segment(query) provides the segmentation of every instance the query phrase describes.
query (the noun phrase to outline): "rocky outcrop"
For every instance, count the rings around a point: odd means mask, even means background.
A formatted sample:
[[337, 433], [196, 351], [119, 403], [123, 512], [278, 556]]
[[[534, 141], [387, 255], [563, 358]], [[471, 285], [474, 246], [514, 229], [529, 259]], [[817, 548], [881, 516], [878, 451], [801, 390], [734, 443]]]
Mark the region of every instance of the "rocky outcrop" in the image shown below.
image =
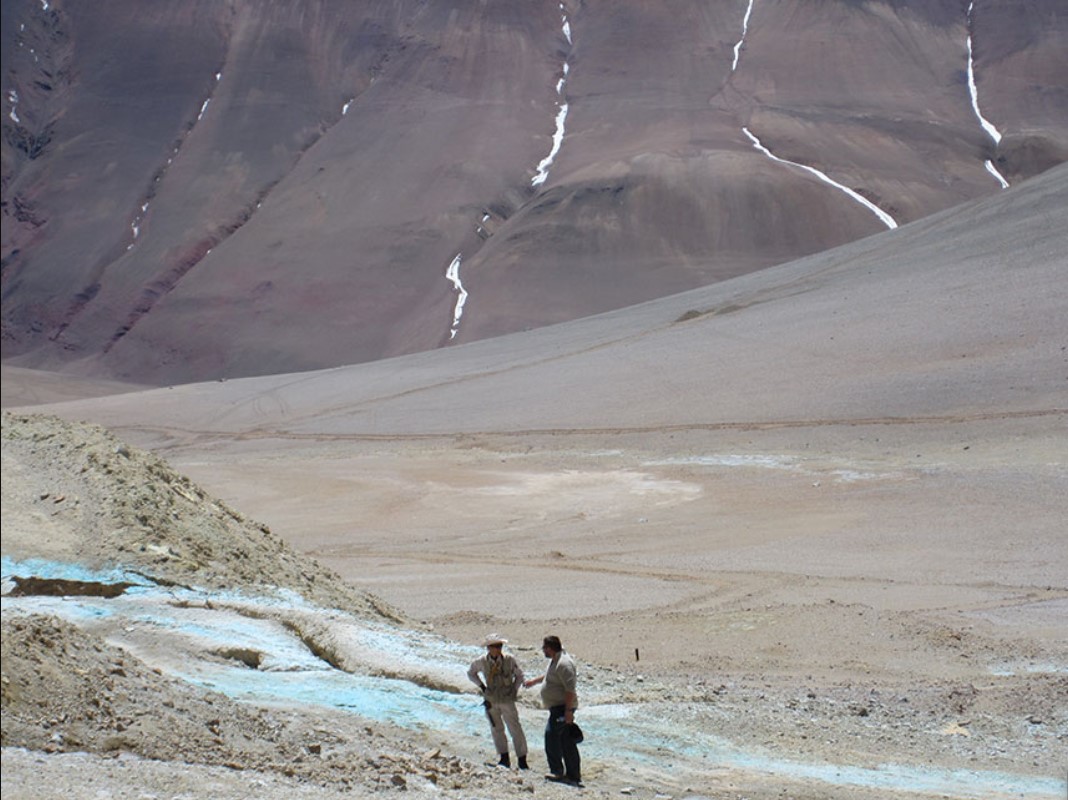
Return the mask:
[[[320, 564], [293, 551], [266, 526], [247, 518], [173, 470], [158, 457], [129, 446], [97, 426], [78, 425], [50, 417], [3, 414], [4, 499], [6, 556], [44, 555], [97, 568], [116, 565], [142, 575], [155, 584], [204, 587], [259, 586], [269, 592], [280, 586], [326, 606], [347, 609], [377, 618], [397, 616], [383, 602], [352, 589]], [[121, 592], [122, 583], [79, 587], [72, 581], [47, 582], [30, 580], [15, 588], [29, 594], [94, 594], [106, 597]]]

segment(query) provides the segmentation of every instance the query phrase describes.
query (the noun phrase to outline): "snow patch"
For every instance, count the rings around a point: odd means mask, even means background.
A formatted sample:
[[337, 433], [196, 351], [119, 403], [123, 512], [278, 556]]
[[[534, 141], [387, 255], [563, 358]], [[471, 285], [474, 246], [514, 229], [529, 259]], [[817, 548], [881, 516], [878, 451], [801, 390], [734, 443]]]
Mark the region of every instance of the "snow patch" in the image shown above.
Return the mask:
[[458, 294], [457, 300], [454, 309], [454, 314], [452, 326], [450, 332], [450, 339], [453, 339], [457, 335], [458, 329], [468, 295], [461, 281], [459, 272], [463, 254], [458, 252], [446, 270], [446, 278], [452, 282], [455, 290]]
[[740, 53], [743, 47], [748, 30], [749, 23], [753, 9], [755, 0], [749, 0], [747, 8], [743, 18], [742, 32], [741, 37], [734, 47], [734, 55], [731, 69], [732, 73], [737, 69], [740, 58]]
[[989, 159], [985, 161], [985, 168], [995, 179], [999, 181], [1001, 188], [1009, 188], [1010, 184], [1008, 182], [997, 169], [993, 162]]
[[561, 147], [565, 131], [565, 123], [569, 108], [568, 104], [564, 103], [559, 106], [555, 122], [556, 128], [553, 137], [553, 144], [549, 154], [538, 164], [537, 173], [532, 180], [532, 186], [540, 186], [547, 180], [549, 169]]
[[819, 170], [809, 166], [781, 158], [775, 155], [763, 145], [760, 141], [747, 127], [743, 127], [743, 131], [753, 144], [754, 148], [758, 150], [774, 161], [797, 167], [806, 171], [828, 184], [843, 192], [872, 212], [890, 229], [898, 228], [897, 222], [887, 213], [853, 190], [835, 181]]
[[973, 39], [972, 34], [974, 2], [969, 4], [967, 15], [967, 24], [968, 30], [967, 43], [968, 63], [967, 70], [969, 90], [973, 109], [982, 127], [995, 144], [1000, 144], [1001, 135], [997, 128], [984, 117], [980, 109], [978, 99], [978, 92], [975, 77], [973, 50]]
[[[535, 175], [530, 182], [533, 187], [541, 186], [547, 180], [549, 171], [561, 147], [565, 132], [565, 124], [569, 106], [565, 101], [565, 96], [564, 92], [570, 67], [566, 60], [563, 65], [561, 78], [557, 81], [556, 91], [559, 98], [552, 146], [549, 154], [538, 164]], [[569, 44], [573, 42], [568, 18], [565, 12], [563, 16], [563, 32]], [[559, 7], [564, 10], [563, 3]]]

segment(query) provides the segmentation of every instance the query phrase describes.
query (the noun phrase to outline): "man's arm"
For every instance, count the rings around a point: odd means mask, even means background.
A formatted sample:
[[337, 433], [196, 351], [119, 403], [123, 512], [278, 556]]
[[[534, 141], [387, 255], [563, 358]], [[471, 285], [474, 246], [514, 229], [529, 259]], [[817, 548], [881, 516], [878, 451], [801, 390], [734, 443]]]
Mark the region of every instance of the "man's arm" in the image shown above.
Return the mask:
[[574, 722], [574, 713], [577, 703], [577, 694], [571, 690], [565, 693], [565, 722], [569, 724]]
[[480, 690], [485, 690], [486, 687], [479, 674], [484, 665], [482, 657], [472, 662], [467, 673], [469, 680], [477, 686], [478, 686]]

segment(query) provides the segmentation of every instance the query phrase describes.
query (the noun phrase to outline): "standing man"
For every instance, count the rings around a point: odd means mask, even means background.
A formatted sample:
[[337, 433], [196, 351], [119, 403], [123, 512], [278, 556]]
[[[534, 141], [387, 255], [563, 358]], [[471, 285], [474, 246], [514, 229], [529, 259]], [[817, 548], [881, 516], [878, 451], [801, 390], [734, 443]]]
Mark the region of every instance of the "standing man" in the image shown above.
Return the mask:
[[490, 724], [493, 741], [500, 758], [498, 766], [511, 767], [508, 743], [504, 730], [506, 726], [516, 752], [519, 770], [527, 770], [527, 744], [515, 704], [519, 687], [523, 684], [524, 675], [514, 656], [503, 652], [503, 646], [508, 641], [496, 634], [491, 634], [483, 640], [488, 653], [472, 661], [467, 674], [470, 680], [478, 686], [484, 698], [484, 704]]
[[545, 752], [551, 774], [546, 777], [550, 780], [581, 786], [581, 761], [577, 744], [581, 736], [578, 726], [574, 724], [574, 714], [578, 703], [576, 687], [577, 675], [574, 660], [564, 651], [559, 637], [552, 635], [544, 637], [542, 649], [545, 657], [551, 660], [544, 675], [525, 682], [524, 686], [529, 688], [540, 683], [542, 704], [550, 711], [545, 731]]

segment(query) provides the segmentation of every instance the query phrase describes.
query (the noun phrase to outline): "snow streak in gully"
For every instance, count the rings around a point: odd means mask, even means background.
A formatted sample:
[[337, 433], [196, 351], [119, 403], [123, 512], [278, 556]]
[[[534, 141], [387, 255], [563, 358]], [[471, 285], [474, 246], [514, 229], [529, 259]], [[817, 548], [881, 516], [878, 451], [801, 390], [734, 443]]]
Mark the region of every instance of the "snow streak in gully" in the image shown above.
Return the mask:
[[[140, 235], [142, 225], [149, 208], [150, 200], [146, 199], [140, 208], [140, 212], [136, 214], [130, 225], [131, 229], [132, 239], [126, 248], [127, 252], [132, 249]], [[200, 122], [204, 116], [212, 99], [210, 94], [203, 102], [195, 122]], [[165, 169], [170, 167], [179, 151], [180, 147], [176, 146], [167, 162]], [[221, 81], [222, 73], [216, 71], [215, 76], [216, 86]], [[154, 180], [158, 184], [165, 173], [161, 171]], [[155, 194], [155, 188], [150, 194]]]
[[[821, 180], [846, 194], [852, 199], [864, 206], [878, 217], [888, 228], [893, 229], [899, 227], [895, 219], [890, 215], [853, 190], [832, 179], [824, 173], [819, 170], [809, 166], [781, 158], [774, 154], [744, 125], [742, 129], [746, 137], [752, 142], [753, 147], [774, 161], [803, 169]], [[740, 53], [744, 46], [754, 5], [754, 0], [749, 1], [743, 20], [741, 37], [735, 46], [731, 72], [735, 72], [739, 63]]]
[[745, 38], [748, 32], [748, 28], [755, 0], [749, 0], [747, 8], [743, 20], [741, 37], [734, 48], [734, 53], [731, 71], [732, 73], [736, 71], [739, 63], [741, 51], [744, 45]]
[[[973, 23], [974, 1], [969, 6], [967, 12], [967, 52], [968, 56], [967, 75], [972, 108], [983, 129], [991, 139], [995, 146], [999, 145], [1002, 137], [997, 128], [982, 115], [978, 100], [978, 91], [975, 78], [973, 43]], [[997, 169], [992, 160], [988, 159], [984, 163], [988, 172], [1001, 184], [1002, 188], [1008, 188], [1009, 184]]]
[[851, 198], [864, 206], [877, 216], [888, 228], [893, 229], [899, 227], [893, 217], [853, 190], [834, 180], [819, 170], [806, 165], [780, 158], [767, 149], [760, 141], [747, 127], [743, 127], [743, 131], [753, 144], [754, 148], [763, 153], [768, 157], [775, 161], [800, 168], [814, 175], [822, 181], [845, 193]]
[[447, 269], [446, 274], [446, 278], [452, 282], [455, 290], [458, 294], [454, 310], [453, 322], [450, 331], [450, 339], [455, 339], [468, 295], [460, 279], [459, 271], [462, 258], [462, 253], [457, 253]]
[[[570, 68], [566, 59], [562, 66], [562, 76], [557, 80], [556, 91], [558, 98], [552, 147], [548, 155], [538, 164], [535, 175], [531, 180], [531, 186], [536, 188], [544, 184], [548, 177], [549, 171], [561, 147], [565, 129], [565, 123], [569, 107], [565, 99], [565, 87]], [[446, 271], [446, 278], [451, 281], [458, 296], [455, 305], [449, 339], [454, 339], [457, 334], [463, 312], [468, 296], [460, 278], [461, 252], [455, 256]], [[560, 4], [562, 32], [568, 44], [572, 45], [572, 36], [570, 22], [563, 3]], [[347, 103], [342, 113], [347, 110]]]
[[[557, 81], [556, 91], [559, 98], [558, 105], [558, 110], [555, 121], [556, 128], [554, 133], [551, 151], [538, 165], [536, 174], [531, 181], [532, 186], [537, 187], [545, 183], [548, 177], [548, 171], [560, 149], [564, 135], [565, 123], [569, 108], [565, 98], [564, 91], [569, 71], [569, 63], [565, 60], [562, 70], [562, 77]], [[560, 7], [562, 14], [562, 31], [569, 45], [573, 44], [569, 20], [561, 2]]]

